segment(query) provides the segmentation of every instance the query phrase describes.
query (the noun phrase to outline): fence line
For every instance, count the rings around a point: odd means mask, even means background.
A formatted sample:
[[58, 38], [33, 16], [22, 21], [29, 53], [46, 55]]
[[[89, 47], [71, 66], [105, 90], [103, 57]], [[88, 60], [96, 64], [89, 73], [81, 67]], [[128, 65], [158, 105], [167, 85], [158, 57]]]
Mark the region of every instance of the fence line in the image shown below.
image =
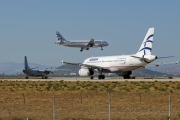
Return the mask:
[[180, 110], [179, 104], [180, 104], [180, 92], [173, 93], [173, 96], [171, 96], [171, 111], [169, 116], [168, 112], [169, 94], [168, 92], [134, 93], [121, 92], [117, 93], [111, 92], [105, 93], [99, 93], [91, 92], [85, 93], [79, 92], [69, 92], [63, 93], [59, 92], [51, 93], [53, 92], [42, 93], [44, 92], [34, 93], [24, 93], [18, 94], [16, 93], [6, 92], [6, 94], [0, 94], [0, 119], [12, 119], [16, 118], [21, 119], [39, 119], [37, 120], [44, 119], [55, 119], [59, 120], [68, 119], [124, 119], [166, 119], [167, 117], [171, 117], [171, 119], [178, 119], [179, 114]]

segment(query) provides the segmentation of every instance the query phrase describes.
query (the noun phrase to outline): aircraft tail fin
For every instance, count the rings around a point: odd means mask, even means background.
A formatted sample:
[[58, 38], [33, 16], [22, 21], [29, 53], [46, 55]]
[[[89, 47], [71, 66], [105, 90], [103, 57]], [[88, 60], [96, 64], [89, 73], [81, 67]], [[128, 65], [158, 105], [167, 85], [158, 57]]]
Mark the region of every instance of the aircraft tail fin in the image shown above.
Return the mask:
[[145, 55], [151, 55], [152, 49], [153, 40], [154, 32], [154, 28], [149, 28], [149, 29], [140, 47], [137, 53], [135, 54], [142, 56], [144, 58]]
[[29, 69], [27, 58], [26, 55], [24, 59], [25, 69]]
[[61, 44], [65, 42], [68, 42], [60, 33], [59, 31], [56, 31], [56, 36], [57, 34], [58, 42], [59, 40]]

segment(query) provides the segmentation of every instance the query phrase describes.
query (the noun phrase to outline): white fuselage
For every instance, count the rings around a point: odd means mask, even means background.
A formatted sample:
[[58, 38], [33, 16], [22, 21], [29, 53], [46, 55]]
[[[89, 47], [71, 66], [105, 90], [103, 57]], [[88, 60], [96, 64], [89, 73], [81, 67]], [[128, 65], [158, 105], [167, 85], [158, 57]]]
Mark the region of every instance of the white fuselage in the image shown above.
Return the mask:
[[[86, 45], [90, 42], [87, 40], [74, 40], [70, 41], [64, 41], [62, 44], [61, 41], [54, 42], [57, 44], [66, 46], [71, 47], [77, 47], [81, 48], [86, 47]], [[108, 46], [108, 43], [105, 41], [99, 40], [95, 40], [93, 45], [91, 47], [95, 48], [98, 47], [103, 47]]]
[[[142, 59], [137, 58], [133, 57], [131, 56], [133, 55], [121, 55], [117, 56], [110, 56], [98, 57], [94, 57], [88, 58], [85, 60], [83, 64], [89, 65], [103, 67], [101, 68], [105, 68], [109, 71], [106, 72], [113, 72], [111, 73], [115, 72], [114, 73], [122, 71], [122, 72], [126, 71], [130, 71], [138, 68], [143, 67], [150, 62], [154, 61], [156, 58], [156, 56], [152, 55], [148, 56], [149, 59], [148, 63]], [[105, 72], [107, 71], [102, 71]]]

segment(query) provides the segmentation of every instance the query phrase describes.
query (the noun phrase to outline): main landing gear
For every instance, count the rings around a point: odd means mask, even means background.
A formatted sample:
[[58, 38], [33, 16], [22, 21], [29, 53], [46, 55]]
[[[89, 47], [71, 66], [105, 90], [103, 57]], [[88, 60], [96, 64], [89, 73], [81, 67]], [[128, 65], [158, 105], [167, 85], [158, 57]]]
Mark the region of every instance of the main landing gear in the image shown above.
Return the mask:
[[101, 49], [102, 50], [103, 50], [102, 46]]
[[[98, 75], [98, 79], [105, 79], [105, 75], [102, 75], [102, 70], [100, 68], [99, 73], [101, 74]], [[90, 74], [90, 79], [94, 79], [94, 75], [93, 77], [94, 71], [93, 70], [89, 70]]]
[[42, 79], [48, 79], [48, 76], [43, 76]]
[[98, 79], [105, 79], [105, 75], [98, 75]]
[[[105, 79], [105, 75], [98, 75], [98, 79]], [[94, 76], [90, 76], [90, 79], [94, 79]]]
[[98, 75], [98, 79], [105, 79], [105, 75], [102, 75], [102, 70], [100, 70], [100, 75]]
[[123, 78], [126, 79], [130, 79], [130, 76], [128, 75], [124, 75]]
[[[81, 53], [83, 50], [83, 48], [81, 48], [80, 51]], [[87, 50], [89, 50], [89, 48], [84, 49]]]

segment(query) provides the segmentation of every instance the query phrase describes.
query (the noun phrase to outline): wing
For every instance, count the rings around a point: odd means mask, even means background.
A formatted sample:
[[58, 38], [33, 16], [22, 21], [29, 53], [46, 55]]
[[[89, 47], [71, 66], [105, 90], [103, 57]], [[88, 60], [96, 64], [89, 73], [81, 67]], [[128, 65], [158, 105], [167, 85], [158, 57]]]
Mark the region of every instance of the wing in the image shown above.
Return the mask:
[[76, 65], [85, 67], [89, 69], [93, 69], [94, 71], [94, 69], [103, 70], [109, 70], [109, 69], [99, 66], [91, 65], [79, 63], [66, 62], [62, 61], [60, 62], [64, 64]]
[[87, 47], [92, 47], [94, 44], [94, 39], [90, 38], [92, 39], [84, 46]]
[[44, 70], [45, 75], [46, 74], [51, 74], [49, 73], [53, 74], [54, 73], [50, 70]]
[[61, 63], [64, 64], [76, 65], [80, 66], [82, 64], [80, 63], [76, 63], [68, 62], [64, 62], [62, 59]]
[[54, 73], [50, 70], [46, 70], [48, 69], [44, 70], [38, 70], [37, 73], [40, 74], [41, 73], [48, 74], [52, 73], [52, 74]]

